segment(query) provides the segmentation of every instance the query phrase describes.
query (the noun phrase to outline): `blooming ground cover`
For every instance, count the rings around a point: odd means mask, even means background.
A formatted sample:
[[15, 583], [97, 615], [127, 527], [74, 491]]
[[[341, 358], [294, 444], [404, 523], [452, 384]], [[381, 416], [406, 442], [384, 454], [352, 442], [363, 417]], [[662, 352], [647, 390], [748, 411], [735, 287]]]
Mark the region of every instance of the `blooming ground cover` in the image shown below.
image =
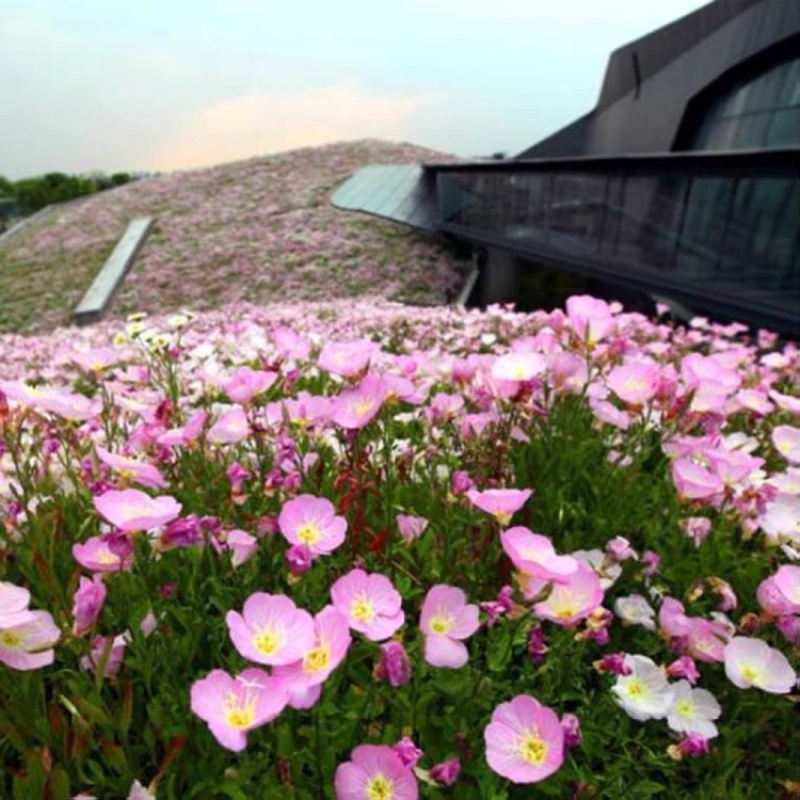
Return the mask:
[[0, 336], [0, 793], [3, 797], [322, 798], [397, 800], [420, 797], [492, 798], [555, 797], [793, 797], [800, 786], [797, 671], [800, 628], [800, 377], [797, 348], [764, 332], [748, 341], [739, 325], [672, 328], [589, 297], [572, 297], [564, 310], [519, 314], [507, 309], [412, 308], [381, 301], [228, 306], [218, 311], [111, 323], [39, 337]]
[[71, 314], [133, 217], [154, 216], [156, 224], [109, 312], [121, 318], [134, 311], [164, 312], [187, 304], [194, 309], [218, 308], [223, 303], [244, 300], [256, 303], [357, 297], [368, 291], [382, 297], [397, 294], [440, 303], [444, 294], [458, 285], [458, 267], [441, 244], [402, 226], [336, 210], [326, 200], [333, 186], [367, 163], [400, 163], [449, 160], [447, 156], [416, 146], [365, 140], [286, 152], [206, 169], [149, 178], [54, 209], [0, 248], [0, 331], [44, 332], [69, 322]]

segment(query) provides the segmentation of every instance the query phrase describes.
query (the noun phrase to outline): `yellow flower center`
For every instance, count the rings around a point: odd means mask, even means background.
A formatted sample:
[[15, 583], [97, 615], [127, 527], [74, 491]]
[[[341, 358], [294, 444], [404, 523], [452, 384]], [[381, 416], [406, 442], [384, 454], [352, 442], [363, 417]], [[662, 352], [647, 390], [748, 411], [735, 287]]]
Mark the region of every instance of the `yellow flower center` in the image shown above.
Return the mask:
[[741, 670], [741, 674], [743, 678], [749, 682], [753, 682], [757, 680], [759, 676], [759, 674], [757, 670], [751, 666], [744, 666]]
[[315, 672], [323, 669], [329, 664], [329, 649], [327, 645], [322, 645], [308, 651], [303, 658], [303, 668], [305, 672]]
[[518, 754], [524, 760], [533, 765], [539, 765], [544, 761], [549, 749], [548, 745], [540, 738], [536, 734], [528, 732], [524, 735], [518, 746]]
[[0, 642], [4, 647], [14, 648], [20, 645], [24, 637], [18, 633], [10, 631], [4, 631], [0, 633]]
[[361, 593], [353, 598], [350, 611], [352, 618], [360, 622], [367, 624], [371, 623], [375, 616], [374, 610], [365, 593]]
[[239, 698], [235, 693], [229, 692], [223, 701], [225, 718], [230, 726], [243, 729], [252, 725], [255, 717], [255, 707], [256, 703], [255, 699], [252, 695], [248, 694], [243, 698]]
[[260, 630], [253, 638], [253, 644], [258, 650], [266, 655], [270, 655], [276, 651], [283, 643], [283, 637], [281, 633], [276, 631], [271, 627]]
[[695, 708], [693, 703], [688, 700], [682, 700], [675, 703], [675, 710], [679, 716], [686, 718], [692, 717], [694, 714]]
[[639, 678], [634, 678], [627, 682], [625, 686], [625, 690], [629, 696], [636, 698], [643, 697], [646, 693], [646, 688], [643, 682]]
[[527, 371], [525, 364], [517, 363], [512, 366], [511, 373], [511, 377], [515, 380], [521, 381], [526, 379]]
[[429, 619], [429, 628], [432, 633], [440, 635], [446, 634], [451, 628], [451, 623], [450, 619], [442, 615], [435, 615]]
[[574, 615], [578, 610], [578, 606], [574, 603], [570, 604], [566, 602], [562, 602], [561, 604], [555, 605], [553, 609], [556, 616], [561, 619], [566, 619]]
[[116, 564], [120, 561], [118, 557], [106, 547], [96, 552], [95, 559], [98, 563], [106, 565]]
[[365, 416], [371, 412], [374, 406], [374, 401], [370, 398], [360, 398], [355, 402], [354, 411], [357, 417]]
[[317, 542], [321, 538], [321, 534], [317, 526], [312, 522], [306, 522], [297, 529], [297, 538], [303, 543], [309, 546]]
[[390, 800], [394, 797], [393, 786], [393, 782], [385, 777], [382, 773], [376, 773], [368, 782], [366, 786], [366, 796], [367, 800]]

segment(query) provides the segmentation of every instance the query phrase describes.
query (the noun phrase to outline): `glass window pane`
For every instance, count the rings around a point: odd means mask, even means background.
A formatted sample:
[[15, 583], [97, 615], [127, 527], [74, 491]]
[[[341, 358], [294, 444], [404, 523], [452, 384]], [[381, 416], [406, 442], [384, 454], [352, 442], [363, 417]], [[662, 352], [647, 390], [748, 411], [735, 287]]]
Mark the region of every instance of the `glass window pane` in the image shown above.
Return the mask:
[[710, 101], [705, 115], [698, 126], [691, 149], [708, 150], [726, 150], [800, 145], [800, 57], [772, 67], [744, 83], [738, 84]]
[[770, 147], [789, 146], [795, 146], [800, 145], [800, 108], [790, 108], [774, 112], [768, 130], [765, 144]]
[[783, 81], [777, 100], [776, 105], [780, 107], [783, 106], [800, 105], [800, 60], [795, 60], [782, 65]]
[[737, 118], [737, 123], [736, 130], [733, 141], [733, 147], [739, 149], [757, 149], [763, 147], [767, 129], [770, 119], [770, 113], [761, 112]]

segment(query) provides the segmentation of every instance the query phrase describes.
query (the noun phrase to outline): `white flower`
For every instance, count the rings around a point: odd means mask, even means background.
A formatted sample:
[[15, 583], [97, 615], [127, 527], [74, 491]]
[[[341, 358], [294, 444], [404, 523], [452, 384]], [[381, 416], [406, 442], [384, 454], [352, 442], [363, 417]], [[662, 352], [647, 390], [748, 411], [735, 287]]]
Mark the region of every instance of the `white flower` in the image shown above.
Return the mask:
[[611, 587], [616, 581], [622, 573], [622, 567], [620, 564], [608, 559], [604, 551], [597, 549], [590, 550], [577, 550], [571, 553], [572, 557], [584, 563], [593, 570], [600, 580], [601, 587], [605, 590]]
[[617, 698], [617, 702], [629, 716], [636, 720], [661, 719], [666, 717], [673, 703], [674, 695], [662, 670], [649, 658], [639, 655], [631, 655], [625, 657], [625, 664], [631, 671], [630, 675], [620, 675], [612, 689]]
[[636, 594], [625, 597], [620, 597], [615, 601], [614, 608], [616, 614], [624, 622], [630, 624], [637, 624], [642, 626], [649, 630], [655, 630], [655, 611], [643, 596]]
[[726, 675], [733, 684], [742, 689], [748, 689], [754, 686], [768, 693], [787, 694], [797, 685], [797, 675], [785, 655], [762, 640], [748, 637], [734, 637], [724, 648], [724, 663]]
[[711, 721], [718, 719], [721, 713], [721, 707], [712, 694], [706, 690], [699, 688], [693, 688], [687, 680], [682, 680], [672, 685], [674, 700], [667, 716], [667, 723], [672, 730], [683, 733], [695, 733], [706, 739], [711, 739], [718, 735], [717, 726]]
[[128, 800], [155, 800], [155, 795], [146, 788], [136, 779], [131, 786], [129, 791]]

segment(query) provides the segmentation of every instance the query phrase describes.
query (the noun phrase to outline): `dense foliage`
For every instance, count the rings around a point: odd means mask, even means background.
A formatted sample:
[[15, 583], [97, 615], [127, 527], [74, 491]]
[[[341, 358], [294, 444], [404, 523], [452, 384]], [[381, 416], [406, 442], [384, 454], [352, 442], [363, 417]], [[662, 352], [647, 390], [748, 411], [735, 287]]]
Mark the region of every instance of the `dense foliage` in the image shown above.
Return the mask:
[[102, 173], [94, 173], [87, 175], [69, 175], [59, 172], [53, 172], [42, 175], [12, 181], [0, 176], [0, 197], [15, 198], [22, 216], [27, 216], [49, 205], [64, 202], [129, 183], [133, 179], [130, 173], [124, 172], [115, 173], [109, 176]]

